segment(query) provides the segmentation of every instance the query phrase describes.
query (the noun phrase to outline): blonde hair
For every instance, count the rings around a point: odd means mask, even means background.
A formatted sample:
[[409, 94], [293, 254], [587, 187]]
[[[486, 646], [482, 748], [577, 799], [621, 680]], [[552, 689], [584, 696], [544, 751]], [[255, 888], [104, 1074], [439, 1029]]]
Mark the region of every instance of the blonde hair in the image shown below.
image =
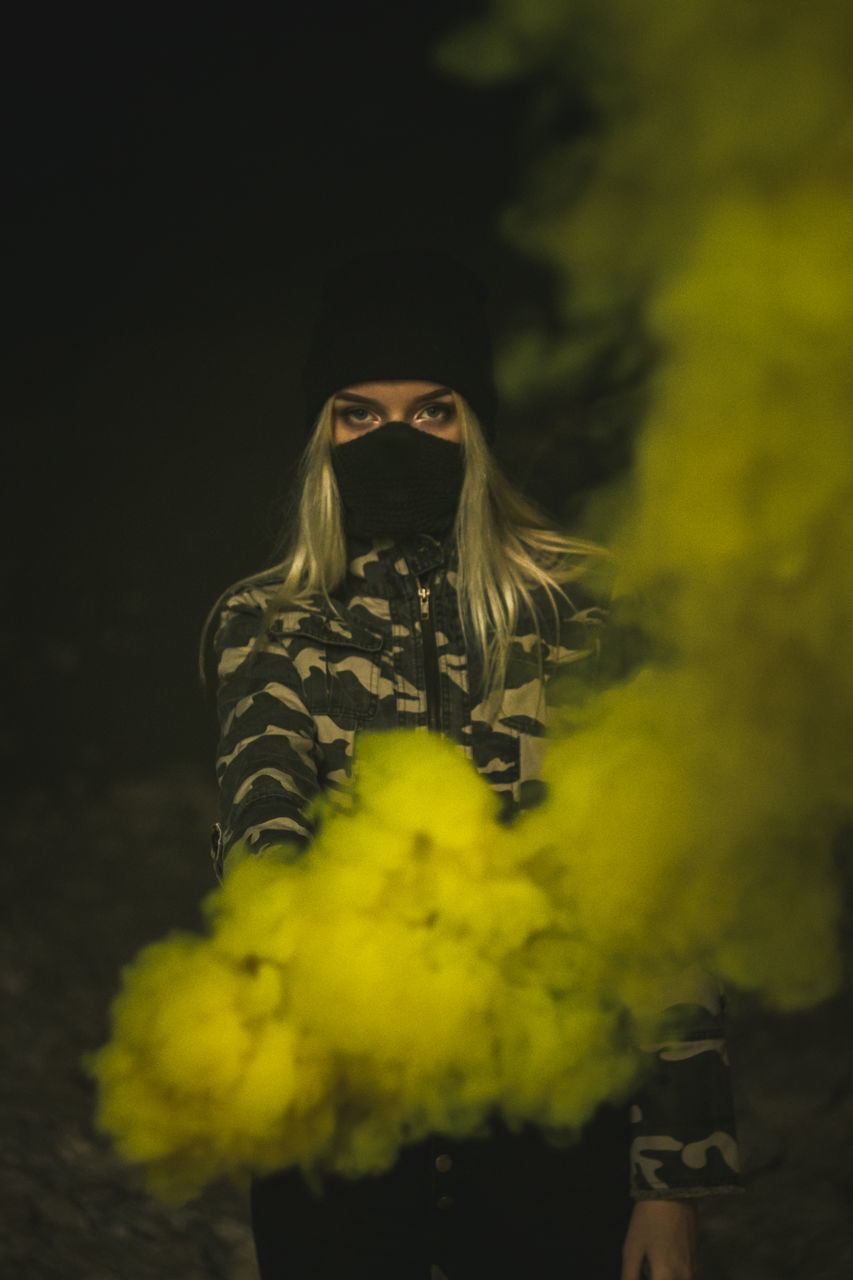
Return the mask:
[[[457, 589], [461, 624], [466, 650], [474, 646], [482, 657], [484, 693], [502, 699], [510, 648], [522, 608], [526, 608], [541, 643], [538, 611], [533, 599], [534, 589], [541, 588], [559, 624], [558, 596], [567, 599], [563, 587], [608, 556], [604, 548], [562, 533], [507, 480], [489, 449], [476, 416], [463, 397], [453, 393], [466, 467], [454, 530], [458, 554]], [[344, 579], [347, 569], [347, 550], [340, 497], [332, 465], [334, 396], [324, 404], [300, 464], [297, 504], [283, 558], [253, 580], [281, 573], [284, 578], [268, 603], [255, 640], [258, 646], [272, 617], [281, 610], [305, 605], [320, 594], [334, 612], [331, 595]], [[205, 625], [201, 648], [214, 613], [216, 605]]]

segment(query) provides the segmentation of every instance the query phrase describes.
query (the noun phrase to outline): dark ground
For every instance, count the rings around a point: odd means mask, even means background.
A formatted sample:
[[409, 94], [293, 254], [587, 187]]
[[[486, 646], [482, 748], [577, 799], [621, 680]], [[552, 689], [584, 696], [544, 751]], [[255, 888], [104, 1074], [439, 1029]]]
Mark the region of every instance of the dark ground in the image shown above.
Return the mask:
[[[221, 1184], [180, 1210], [166, 1209], [144, 1194], [134, 1173], [122, 1166], [92, 1126], [93, 1089], [80, 1065], [81, 1055], [102, 1043], [107, 1033], [107, 1010], [120, 968], [144, 942], [198, 921], [197, 903], [211, 884], [205, 841], [215, 796], [203, 777], [177, 770], [157, 777], [124, 779], [96, 796], [44, 787], [20, 793], [2, 867], [2, 902], [14, 905], [14, 917], [3, 932], [0, 968], [5, 1030], [1, 1066], [3, 1229], [0, 1235], [0, 1274], [37, 1280], [253, 1280], [256, 1275], [243, 1192]], [[702, 1280], [846, 1280], [853, 1272], [853, 993], [848, 989], [830, 1003], [806, 1013], [779, 1018], [736, 999], [729, 1023], [747, 1188], [744, 1196], [703, 1204]]]

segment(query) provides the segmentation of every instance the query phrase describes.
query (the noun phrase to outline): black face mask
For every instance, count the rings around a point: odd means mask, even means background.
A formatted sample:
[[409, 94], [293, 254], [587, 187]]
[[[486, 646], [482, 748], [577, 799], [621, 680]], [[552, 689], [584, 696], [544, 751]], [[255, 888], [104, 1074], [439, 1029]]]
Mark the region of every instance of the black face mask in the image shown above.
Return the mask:
[[426, 533], [439, 536], [448, 531], [456, 514], [464, 473], [462, 450], [459, 444], [441, 439], [401, 421], [393, 421], [370, 431], [360, 438], [335, 447], [332, 452], [332, 462], [344, 508], [345, 526], [349, 533], [364, 536]]

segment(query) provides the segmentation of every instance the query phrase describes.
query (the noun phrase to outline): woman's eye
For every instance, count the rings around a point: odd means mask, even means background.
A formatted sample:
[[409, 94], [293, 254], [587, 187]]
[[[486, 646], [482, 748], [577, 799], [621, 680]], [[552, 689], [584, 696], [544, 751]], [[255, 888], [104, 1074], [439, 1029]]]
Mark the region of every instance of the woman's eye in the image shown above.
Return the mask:
[[422, 415], [432, 422], [443, 422], [447, 420], [450, 414], [450, 407], [447, 405], [436, 403], [426, 405], [422, 411]]
[[343, 415], [345, 422], [356, 424], [364, 424], [367, 420], [369, 416], [368, 411], [364, 408], [357, 407], [346, 410]]

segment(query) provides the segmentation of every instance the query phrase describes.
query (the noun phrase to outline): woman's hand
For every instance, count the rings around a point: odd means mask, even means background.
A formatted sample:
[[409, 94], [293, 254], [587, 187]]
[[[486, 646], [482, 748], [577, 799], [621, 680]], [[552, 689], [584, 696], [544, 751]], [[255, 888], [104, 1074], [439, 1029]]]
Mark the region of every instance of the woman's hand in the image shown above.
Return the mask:
[[697, 1212], [695, 1202], [688, 1199], [647, 1199], [637, 1201], [633, 1210], [623, 1248], [622, 1280], [642, 1280], [646, 1275], [652, 1280], [694, 1280], [697, 1264]]

